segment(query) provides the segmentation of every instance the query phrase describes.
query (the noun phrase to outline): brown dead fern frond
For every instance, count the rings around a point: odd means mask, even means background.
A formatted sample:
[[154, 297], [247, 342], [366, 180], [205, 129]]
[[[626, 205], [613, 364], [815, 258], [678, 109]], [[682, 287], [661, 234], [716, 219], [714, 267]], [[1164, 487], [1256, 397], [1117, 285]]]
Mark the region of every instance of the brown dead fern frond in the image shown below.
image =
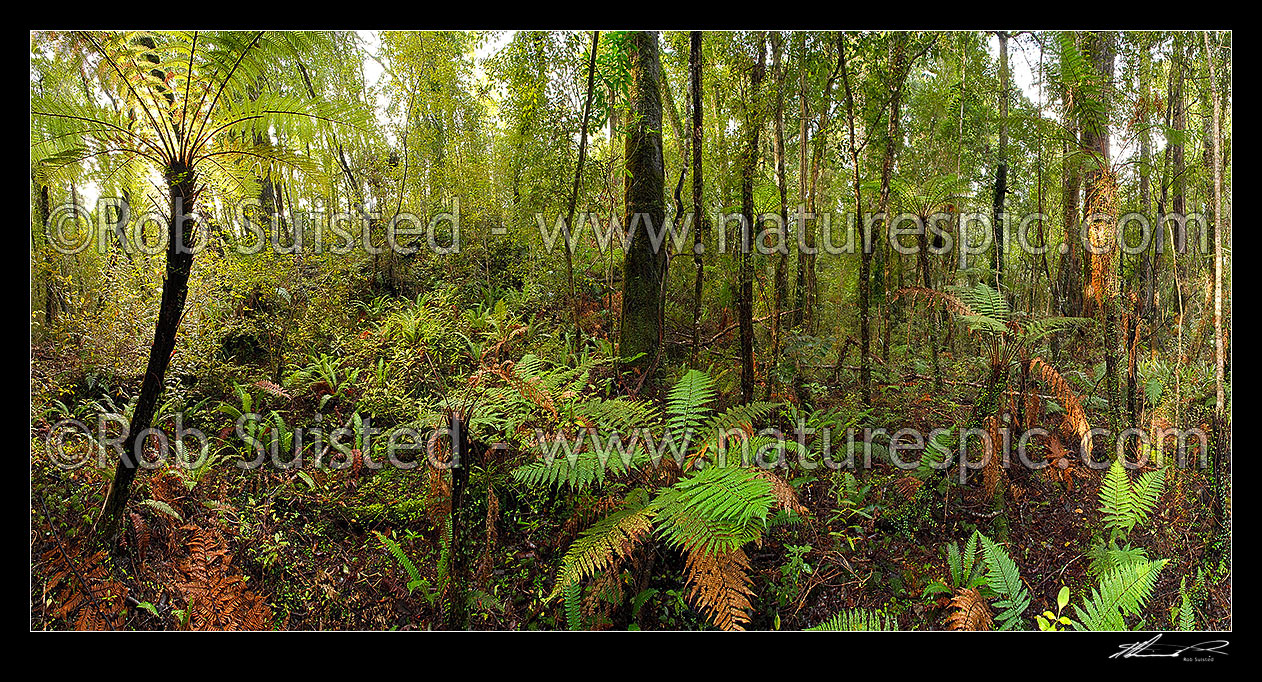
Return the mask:
[[1057, 370], [1040, 357], [1035, 357], [1031, 362], [1031, 372], [1040, 379], [1065, 410], [1067, 424], [1080, 441], [1088, 437], [1091, 428], [1084, 410], [1078, 397], [1068, 383]]
[[794, 488], [781, 477], [769, 471], [759, 470], [754, 473], [756, 477], [764, 479], [771, 483], [771, 491], [780, 509], [792, 511], [799, 515], [805, 515], [807, 511], [806, 507], [801, 503]]
[[980, 631], [993, 629], [993, 621], [991, 609], [987, 601], [976, 588], [959, 588], [951, 599], [950, 604], [951, 611], [945, 622], [946, 629], [951, 630]]
[[695, 606], [707, 613], [711, 623], [723, 630], [743, 630], [743, 624], [749, 623], [751, 607], [750, 597], [753, 593], [748, 573], [750, 566], [749, 559], [741, 549], [730, 552], [707, 553], [698, 551], [689, 552], [685, 568], [690, 589], [689, 595]]
[[[126, 611], [127, 587], [115, 579], [107, 565], [107, 552], [99, 551], [83, 559], [79, 558], [79, 550], [70, 549], [70, 558], [64, 555], [59, 546], [44, 554], [43, 559], [52, 567], [47, 589], [51, 591], [59, 589], [51, 615], [69, 624], [76, 630], [116, 630], [123, 628]], [[75, 562], [75, 566], [68, 565], [67, 561]]]
[[205, 528], [190, 523], [180, 529], [188, 534], [187, 546], [188, 554], [177, 567], [183, 578], [174, 586], [186, 600], [188, 612], [188, 627], [193, 630], [268, 630], [271, 625], [271, 609], [263, 598], [246, 588], [244, 575], [229, 572], [232, 558], [221, 532], [216, 528]]
[[906, 476], [895, 481], [894, 486], [900, 495], [907, 500], [911, 500], [923, 485], [924, 481], [913, 476]]
[[891, 304], [904, 296], [922, 296], [932, 301], [940, 302], [950, 311], [958, 315], [971, 316], [975, 314], [973, 310], [957, 296], [946, 292], [924, 287], [904, 287], [895, 291], [890, 300]]

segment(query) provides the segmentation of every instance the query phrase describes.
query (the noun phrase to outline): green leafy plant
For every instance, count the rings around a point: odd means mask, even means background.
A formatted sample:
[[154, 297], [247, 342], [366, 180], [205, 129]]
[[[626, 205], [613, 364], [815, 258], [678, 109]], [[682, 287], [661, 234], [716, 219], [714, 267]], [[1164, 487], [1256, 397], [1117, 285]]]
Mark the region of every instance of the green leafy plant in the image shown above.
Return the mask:
[[897, 629], [896, 624], [893, 619], [881, 611], [865, 609], [846, 609], [839, 612], [825, 622], [807, 629], [809, 631], [892, 631]]

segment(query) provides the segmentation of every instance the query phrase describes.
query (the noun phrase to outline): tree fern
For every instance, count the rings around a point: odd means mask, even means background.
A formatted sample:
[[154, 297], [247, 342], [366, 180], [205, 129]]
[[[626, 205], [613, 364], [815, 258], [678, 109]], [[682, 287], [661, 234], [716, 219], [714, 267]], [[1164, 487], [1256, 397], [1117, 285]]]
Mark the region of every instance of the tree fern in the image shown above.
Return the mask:
[[616, 559], [628, 557], [635, 547], [651, 530], [652, 511], [648, 508], [648, 493], [641, 489], [636, 489], [627, 495], [618, 509], [597, 522], [579, 535], [564, 556], [553, 592], [554, 596], [611, 565]]

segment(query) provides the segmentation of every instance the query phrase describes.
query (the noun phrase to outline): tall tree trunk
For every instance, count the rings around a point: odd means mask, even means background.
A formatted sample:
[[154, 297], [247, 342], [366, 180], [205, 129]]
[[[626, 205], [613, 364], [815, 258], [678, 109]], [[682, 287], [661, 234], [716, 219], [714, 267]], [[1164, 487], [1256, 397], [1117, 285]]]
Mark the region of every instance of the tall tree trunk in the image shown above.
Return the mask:
[[167, 233], [166, 273], [154, 337], [141, 388], [101, 517], [105, 524], [100, 529], [110, 548], [117, 548], [121, 535], [122, 519], [143, 450], [144, 438], [148, 433], [164, 384], [165, 374], [174, 351], [178, 327], [183, 314], [193, 260], [192, 250], [195, 242], [195, 224], [193, 218], [196, 199], [196, 179], [192, 168], [175, 166], [166, 170], [170, 216]]
[[660, 78], [659, 74], [658, 33], [653, 31], [635, 31], [629, 37], [631, 76], [631, 105], [634, 116], [627, 134], [625, 147], [627, 176], [625, 194], [627, 230], [632, 241], [624, 259], [624, 289], [619, 353], [624, 359], [639, 356], [629, 364], [640, 373], [639, 382], [652, 384], [649, 376], [661, 346], [662, 326], [659, 301], [665, 269], [666, 247], [655, 249], [649, 236], [650, 230], [662, 230], [665, 218], [664, 171], [661, 130], [662, 124], [662, 105], [659, 92]]
[[892, 176], [900, 135], [899, 130], [901, 102], [901, 90], [904, 74], [906, 56], [905, 51], [906, 33], [894, 33], [891, 37], [888, 55], [889, 86], [891, 90], [879, 189], [878, 208], [882, 215], [878, 267], [881, 278], [881, 309], [887, 313], [883, 315], [882, 358], [885, 363], [889, 364], [890, 344], [894, 314], [889, 305], [890, 266], [898, 256], [894, 253], [890, 243], [890, 195]]
[[579, 303], [574, 287], [572, 245], [574, 215], [581, 185], [582, 170], [585, 162], [588, 125], [594, 91], [595, 67], [599, 36], [599, 31], [593, 31], [591, 50], [589, 60], [586, 96], [583, 113], [577, 164], [575, 170], [573, 185], [565, 225], [565, 251], [567, 274], [567, 281], [577, 344], [580, 348], [582, 344], [582, 330], [579, 323], [580, 316]]
[[[1174, 241], [1174, 251], [1181, 255], [1186, 253], [1187, 233], [1184, 220], [1186, 213], [1186, 179], [1184, 134], [1187, 128], [1187, 117], [1185, 98], [1184, 33], [1176, 32], [1173, 41], [1173, 51], [1171, 62], [1173, 89], [1171, 97], [1172, 109], [1172, 118], [1171, 125], [1176, 133], [1170, 143], [1172, 168], [1171, 173], [1171, 211], [1176, 219], [1172, 225]], [[1172, 266], [1176, 271], [1175, 278], [1186, 280], [1186, 261], [1180, 265], [1176, 258], [1172, 258]], [[1175, 290], [1180, 299], [1180, 308], [1186, 304], [1181, 291]]]
[[1225, 410], [1225, 357], [1223, 319], [1223, 295], [1222, 286], [1224, 262], [1222, 248], [1223, 235], [1226, 221], [1223, 198], [1223, 172], [1221, 118], [1221, 98], [1216, 76], [1215, 53], [1206, 30], [1203, 35], [1208, 66], [1212, 99], [1214, 227], [1214, 300], [1215, 366], [1215, 422], [1213, 471], [1215, 486], [1215, 520], [1220, 533], [1227, 528], [1225, 503], [1227, 478], [1226, 473], [1228, 432]]
[[771, 336], [772, 345], [768, 367], [766, 394], [770, 397], [783, 341], [782, 336], [783, 330], [781, 319], [783, 302], [787, 297], [786, 267], [789, 253], [787, 188], [785, 166], [784, 122], [784, 67], [781, 61], [783, 50], [783, 36], [775, 31], [772, 35], [772, 68], [775, 91], [774, 138], [775, 173], [781, 208], [781, 232], [779, 236], [780, 252], [777, 257], [775, 268]]
[[740, 331], [740, 355], [742, 400], [746, 403], [753, 402], [755, 385], [753, 310], [753, 243], [757, 230], [753, 193], [755, 172], [758, 155], [758, 138], [762, 123], [760, 97], [760, 91], [765, 69], [766, 52], [765, 35], [759, 35], [755, 45], [757, 52], [756, 60], [750, 75], [751, 91], [745, 105], [746, 145], [743, 151], [741, 175], [741, 193], [742, 227], [739, 270], [738, 319]]
[[1003, 291], [1004, 249], [1004, 203], [1007, 190], [1007, 166], [1009, 71], [1008, 66], [1007, 33], [1003, 31], [996, 31], [1000, 48], [1000, 91], [999, 95], [1000, 123], [998, 157], [995, 179], [995, 186], [993, 204], [993, 233], [994, 245], [992, 265], [997, 290]]
[[[839, 53], [837, 62], [825, 85], [818, 119], [816, 137], [812, 141], [812, 156], [809, 189], [804, 196], [808, 214], [815, 215], [820, 191], [819, 180], [829, 138], [830, 116], [832, 105], [832, 90], [837, 77], [843, 65]], [[806, 251], [806, 293], [803, 305], [805, 312], [804, 322], [808, 333], [815, 333], [815, 309], [818, 299], [818, 283], [816, 267], [815, 231], [813, 227], [806, 230], [804, 223]], [[838, 47], [843, 37], [838, 32], [835, 37]]]
[[[1073, 112], [1077, 106], [1075, 89], [1071, 87], [1066, 95], [1065, 114], [1067, 136], [1063, 143], [1062, 156], [1063, 219], [1064, 237], [1061, 254], [1058, 291], [1061, 298], [1060, 304], [1061, 314], [1069, 316], [1081, 316], [1083, 308], [1082, 301], [1082, 290], [1081, 227], [1078, 213], [1081, 184], [1081, 168], [1077, 154], [1079, 125]], [[1058, 337], [1053, 335], [1053, 343], [1059, 343]]]
[[704, 276], [704, 239], [708, 217], [703, 204], [703, 173], [702, 162], [703, 126], [702, 32], [692, 30], [690, 37], [689, 69], [690, 75], [692, 171], [692, 202], [695, 228], [694, 235], [693, 257], [696, 274], [694, 285], [692, 339], [692, 362], [695, 367], [698, 359], [700, 318]]
[[847, 104], [847, 115], [849, 138], [849, 147], [853, 176], [852, 184], [855, 204], [855, 215], [859, 230], [861, 255], [858, 289], [860, 320], [860, 386], [863, 400], [865, 404], [871, 405], [870, 332], [869, 305], [872, 251], [871, 242], [866, 223], [862, 217], [862, 204], [859, 156], [855, 133], [855, 103], [846, 63], [844, 37], [839, 32], [838, 37], [839, 63]]
[[[1084, 228], [1089, 230], [1093, 251], [1090, 255], [1091, 271], [1087, 301], [1103, 321], [1103, 342], [1106, 370], [1105, 381], [1109, 404], [1108, 409], [1111, 432], [1107, 442], [1114, 443], [1121, 431], [1121, 397], [1119, 389], [1118, 353], [1120, 344], [1119, 333], [1119, 299], [1117, 270], [1116, 199], [1116, 183], [1111, 167], [1109, 137], [1109, 100], [1114, 72], [1114, 49], [1111, 35], [1106, 32], [1090, 32], [1085, 38], [1084, 56], [1092, 69], [1092, 78], [1097, 81], [1100, 95], [1099, 109], [1092, 109], [1083, 124], [1082, 145], [1089, 156], [1084, 197]], [[1111, 448], [1108, 456], [1113, 457], [1115, 453]]]
[[[806, 82], [806, 46], [807, 33], [800, 33], [798, 64], [799, 88], [799, 147], [798, 190], [799, 216], [797, 222], [795, 243], [797, 247], [795, 294], [795, 311], [792, 318], [794, 326], [801, 327], [806, 318], [807, 296], [807, 250], [800, 247], [806, 244], [805, 237], [808, 230], [805, 218], [801, 213], [805, 212], [808, 182], [807, 147], [808, 120]], [[795, 375], [795, 382], [800, 374]]]

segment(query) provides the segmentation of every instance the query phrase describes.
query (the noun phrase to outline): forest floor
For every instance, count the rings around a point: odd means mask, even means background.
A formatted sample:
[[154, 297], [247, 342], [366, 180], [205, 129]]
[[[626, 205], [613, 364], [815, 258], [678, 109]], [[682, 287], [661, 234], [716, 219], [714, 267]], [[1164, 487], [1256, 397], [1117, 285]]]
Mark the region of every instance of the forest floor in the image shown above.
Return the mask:
[[[54, 465], [44, 452], [51, 419], [32, 418], [31, 629], [177, 629], [181, 628], [394, 629], [442, 628], [443, 599], [408, 587], [409, 579], [377, 534], [392, 535], [423, 579], [435, 585], [442, 546], [442, 506], [433, 504], [434, 483], [425, 471], [348, 469], [306, 472], [214, 465], [196, 478], [168, 466], [137, 479], [122, 557], [110, 556], [91, 533], [113, 470], [93, 465], [68, 470]], [[1054, 609], [1060, 586], [1089, 591], [1088, 549], [1102, 540], [1097, 498], [1103, 472], [1081, 465], [1009, 474], [997, 495], [988, 495], [975, 474], [967, 485], [948, 485], [945, 498], [926, 490], [889, 463], [878, 462], [868, 471], [855, 471], [859, 494], [842, 494], [838, 472], [790, 479], [808, 512], [803, 521], [776, 531], [750, 553], [754, 593], [751, 629], [801, 629], [821, 623], [845, 607], [882, 609], [904, 630], [942, 629], [950, 594], [925, 593], [931, 582], [947, 580], [946, 543], [963, 543], [975, 529], [1007, 545], [1032, 596], [1031, 614]], [[493, 523], [469, 583], [478, 604], [469, 622], [472, 629], [564, 629], [561, 600], [547, 600], [559, 558], [603, 502], [594, 499], [508, 489], [485, 497], [481, 507]], [[1190, 584], [1208, 555], [1212, 527], [1210, 483], [1202, 471], [1175, 468], [1152, 522], [1129, 538], [1153, 557], [1170, 559], [1147, 610], [1147, 628], [1168, 629], [1184, 576]], [[583, 606], [588, 628], [699, 629], [706, 619], [690, 606], [683, 587], [683, 560], [677, 552], [655, 544], [632, 560], [640, 578], [625, 572], [603, 599], [594, 590]], [[967, 416], [969, 395], [965, 390], [945, 401], [924, 379], [890, 377], [878, 395], [878, 412], [889, 417], [888, 428], [962, 422]], [[32, 350], [33, 397], [69, 376], [81, 376], [76, 357], [43, 345]], [[1230, 573], [1206, 582], [1197, 623], [1208, 629], [1230, 629]]]

